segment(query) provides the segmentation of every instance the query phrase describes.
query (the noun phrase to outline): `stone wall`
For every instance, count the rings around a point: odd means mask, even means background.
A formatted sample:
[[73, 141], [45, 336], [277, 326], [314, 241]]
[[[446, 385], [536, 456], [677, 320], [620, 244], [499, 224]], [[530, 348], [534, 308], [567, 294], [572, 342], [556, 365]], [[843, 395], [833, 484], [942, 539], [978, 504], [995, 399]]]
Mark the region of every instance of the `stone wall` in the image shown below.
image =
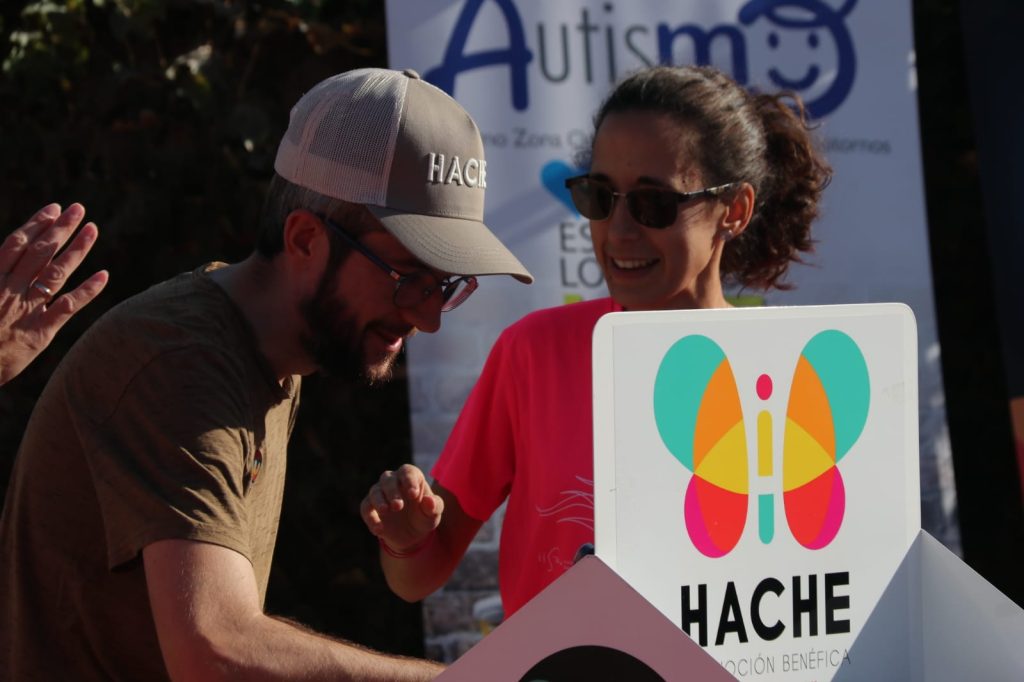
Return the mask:
[[446, 662], [453, 661], [475, 644], [492, 628], [500, 622], [500, 601], [497, 590], [498, 557], [497, 550], [502, 509], [485, 524], [447, 585], [423, 602], [424, 633], [427, 657]]

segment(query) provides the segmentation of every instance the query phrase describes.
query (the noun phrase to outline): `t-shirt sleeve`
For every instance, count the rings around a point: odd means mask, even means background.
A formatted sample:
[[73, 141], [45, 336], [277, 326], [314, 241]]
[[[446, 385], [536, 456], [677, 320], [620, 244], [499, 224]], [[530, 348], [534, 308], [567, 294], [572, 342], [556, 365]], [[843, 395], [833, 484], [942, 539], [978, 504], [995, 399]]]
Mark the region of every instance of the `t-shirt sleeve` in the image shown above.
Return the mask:
[[507, 497], [515, 474], [517, 430], [518, 425], [516, 367], [514, 336], [507, 329], [493, 346], [479, 378], [470, 394], [442, 452], [432, 471], [432, 476], [456, 497], [466, 513], [477, 520], [486, 521]]
[[246, 461], [250, 445], [247, 426], [252, 418], [242, 388], [245, 383], [222, 352], [191, 348], [166, 353], [151, 361], [130, 380], [110, 413], [101, 422], [81, 424], [86, 455], [95, 487], [106, 534], [108, 563], [111, 570], [135, 558], [146, 545], [162, 539], [186, 539], [209, 542], [228, 547], [250, 558], [243, 480]]

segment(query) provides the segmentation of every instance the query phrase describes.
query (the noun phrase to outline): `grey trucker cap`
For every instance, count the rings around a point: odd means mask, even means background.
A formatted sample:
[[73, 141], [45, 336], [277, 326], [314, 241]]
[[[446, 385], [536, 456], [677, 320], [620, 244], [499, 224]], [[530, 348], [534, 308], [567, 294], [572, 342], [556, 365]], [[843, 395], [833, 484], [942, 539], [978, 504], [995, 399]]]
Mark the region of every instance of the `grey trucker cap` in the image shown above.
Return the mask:
[[431, 267], [457, 275], [508, 274], [528, 284], [534, 280], [531, 274], [483, 223], [487, 171], [480, 131], [468, 113], [447, 93], [420, 78], [415, 72], [368, 68], [346, 72], [324, 80], [300, 98], [291, 111], [289, 125], [279, 147], [275, 163], [276, 173], [290, 182], [331, 197], [365, 205], [412, 254]]

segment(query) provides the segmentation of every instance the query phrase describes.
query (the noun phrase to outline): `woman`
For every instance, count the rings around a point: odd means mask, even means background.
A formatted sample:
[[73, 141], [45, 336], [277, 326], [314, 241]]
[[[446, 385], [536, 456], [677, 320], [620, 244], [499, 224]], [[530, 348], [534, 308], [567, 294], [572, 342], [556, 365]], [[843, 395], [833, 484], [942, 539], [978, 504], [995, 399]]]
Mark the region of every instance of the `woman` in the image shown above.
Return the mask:
[[589, 173], [566, 182], [579, 212], [590, 220], [593, 246], [611, 297], [532, 313], [504, 331], [495, 346], [432, 473], [436, 482], [430, 486], [420, 470], [410, 465], [383, 474], [362, 502], [363, 519], [380, 540], [382, 565], [392, 590], [407, 600], [419, 600], [445, 584], [481, 525], [507, 499], [500, 549], [499, 582], [506, 616], [512, 614], [572, 564], [576, 550], [593, 539], [591, 380], [590, 334], [600, 315], [614, 311], [728, 307], [722, 280], [762, 289], [787, 286], [780, 281], [790, 264], [811, 249], [810, 227], [831, 172], [813, 146], [798, 100], [796, 114], [779, 96], [751, 94], [719, 71], [702, 67], [652, 67], [633, 75], [618, 86], [597, 112]]

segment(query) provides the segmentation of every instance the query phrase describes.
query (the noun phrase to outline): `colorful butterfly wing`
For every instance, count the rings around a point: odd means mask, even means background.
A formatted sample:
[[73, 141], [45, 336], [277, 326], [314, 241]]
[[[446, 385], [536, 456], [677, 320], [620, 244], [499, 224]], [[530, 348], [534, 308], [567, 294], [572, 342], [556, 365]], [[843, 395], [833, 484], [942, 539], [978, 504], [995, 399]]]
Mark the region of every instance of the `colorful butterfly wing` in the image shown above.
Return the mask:
[[870, 386], [866, 363], [856, 343], [847, 335], [836, 330], [827, 330], [816, 335], [807, 343], [797, 362], [789, 398], [784, 434], [783, 495], [787, 521], [795, 539], [808, 549], [819, 549], [829, 544], [840, 528], [845, 508], [845, 490], [841, 474], [837, 466], [859, 437], [865, 425], [870, 399]]
[[696, 548], [707, 557], [720, 557], [732, 550], [740, 539], [747, 516], [748, 477], [747, 446], [739, 396], [731, 366], [723, 351], [714, 341], [704, 336], [692, 335], [677, 341], [667, 352], [660, 365], [654, 388], [654, 415], [659, 433], [667, 448], [680, 463], [693, 473], [684, 498], [684, 514], [688, 533]]

